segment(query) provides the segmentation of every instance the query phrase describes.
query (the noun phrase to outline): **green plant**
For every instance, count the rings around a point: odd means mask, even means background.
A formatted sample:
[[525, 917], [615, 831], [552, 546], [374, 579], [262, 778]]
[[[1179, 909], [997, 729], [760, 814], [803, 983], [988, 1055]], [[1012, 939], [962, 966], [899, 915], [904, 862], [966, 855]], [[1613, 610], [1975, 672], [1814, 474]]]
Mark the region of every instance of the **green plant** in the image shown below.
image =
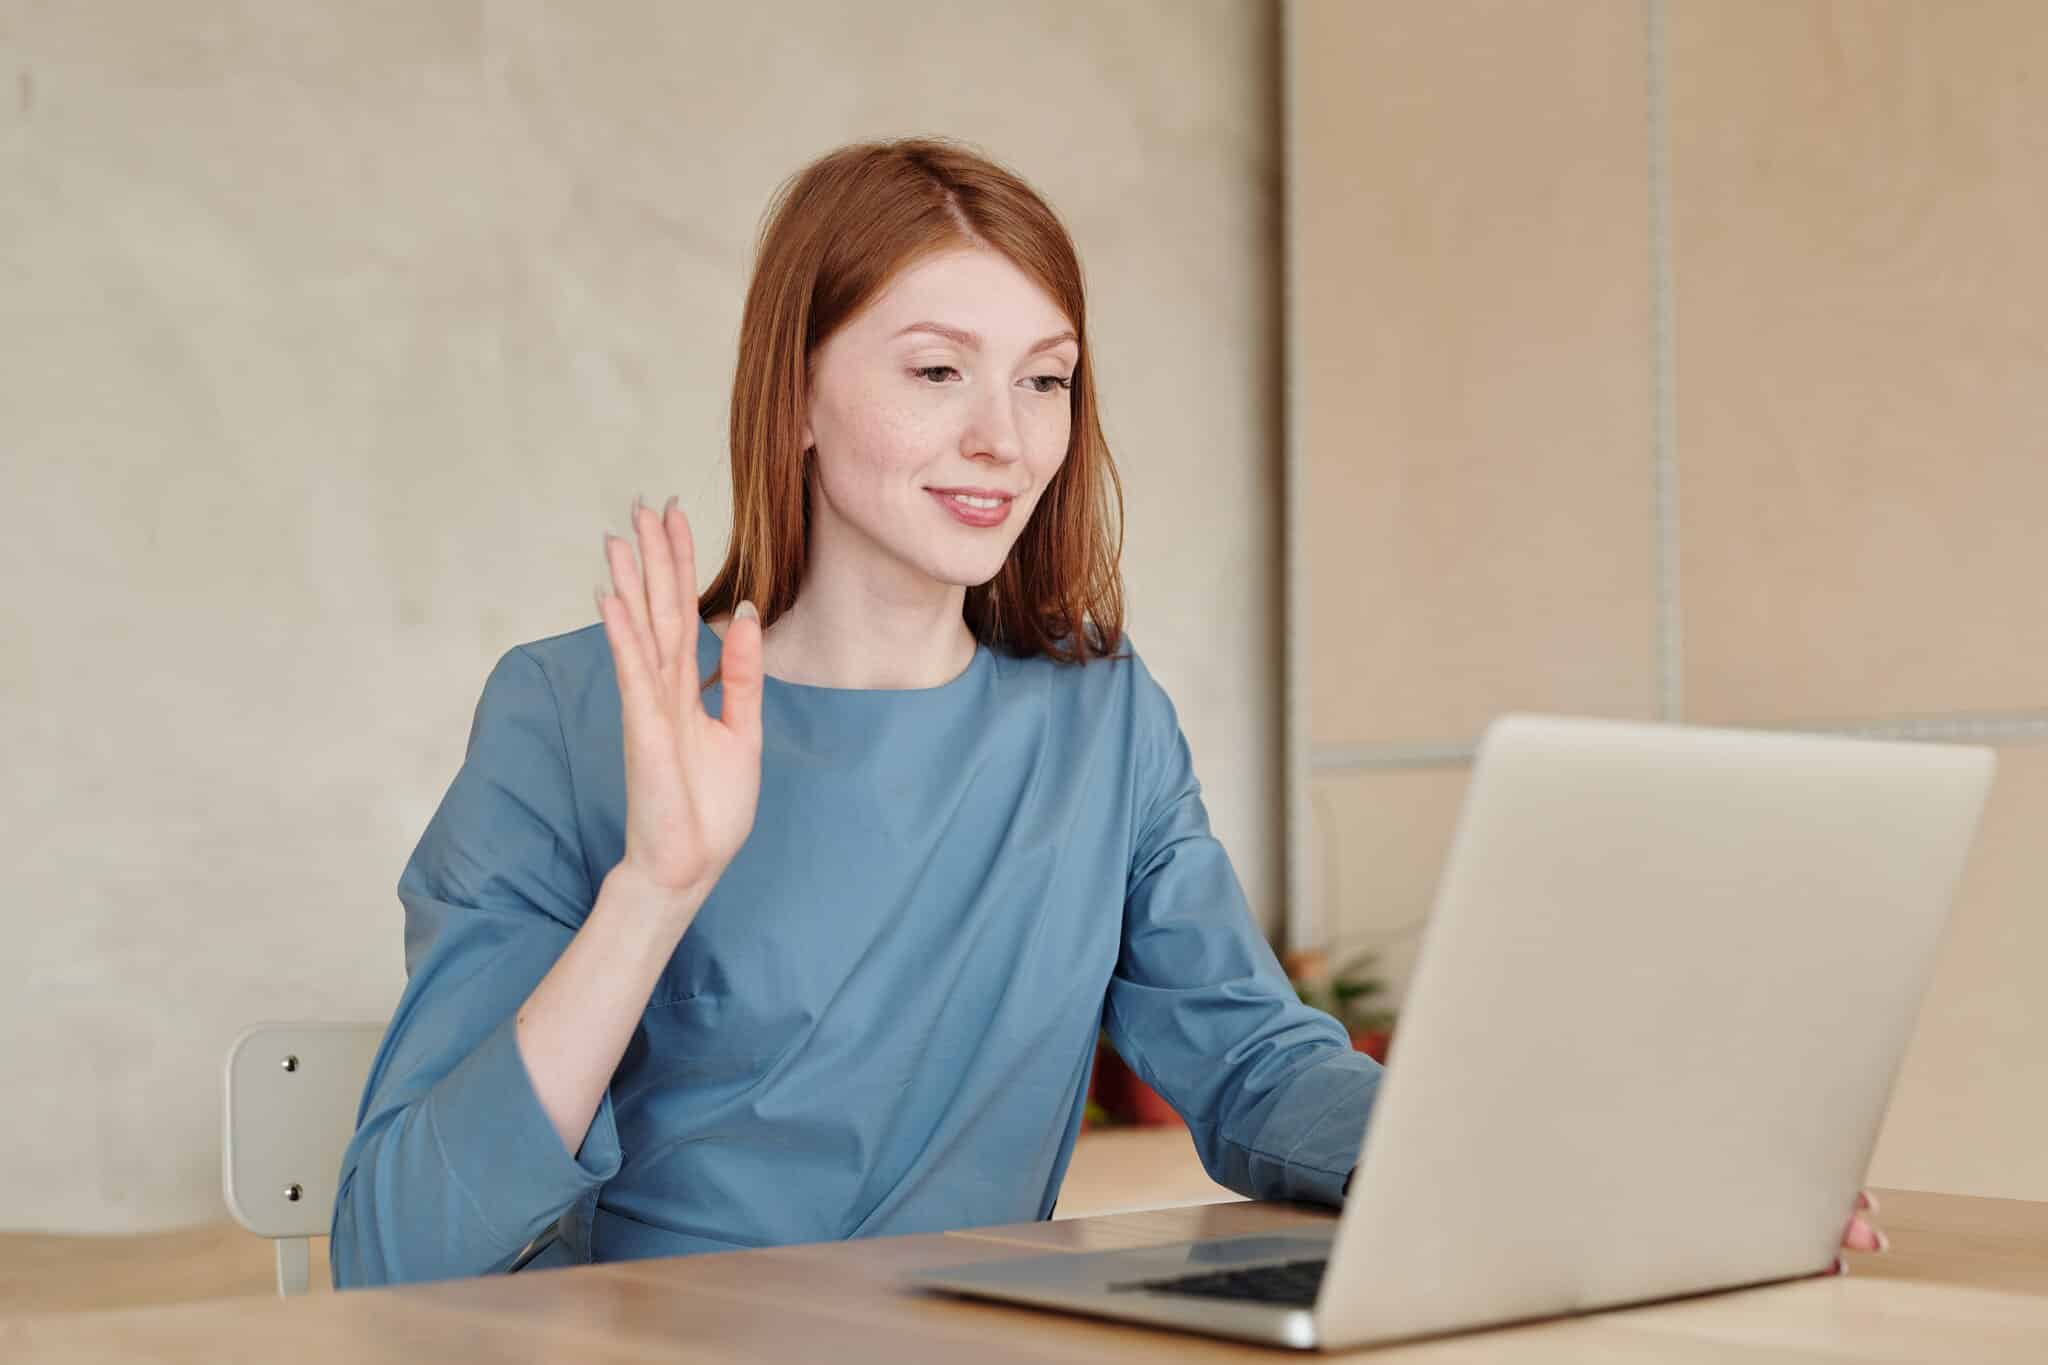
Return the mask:
[[1386, 990], [1386, 982], [1377, 974], [1378, 952], [1367, 950], [1347, 960], [1331, 974], [1327, 982], [1296, 980], [1297, 993], [1304, 1002], [1333, 1016], [1353, 1035], [1390, 1031], [1396, 1017], [1395, 1011], [1378, 1002]]

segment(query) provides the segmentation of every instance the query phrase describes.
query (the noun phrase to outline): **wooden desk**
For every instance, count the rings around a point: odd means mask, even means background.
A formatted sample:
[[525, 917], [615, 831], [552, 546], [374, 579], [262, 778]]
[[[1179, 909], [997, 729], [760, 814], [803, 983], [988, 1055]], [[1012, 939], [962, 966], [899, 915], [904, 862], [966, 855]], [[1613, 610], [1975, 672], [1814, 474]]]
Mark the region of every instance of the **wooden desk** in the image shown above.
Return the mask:
[[[898, 1362], [970, 1357], [979, 1365], [1018, 1361], [1287, 1359], [1280, 1351], [900, 1290], [897, 1277], [916, 1267], [1011, 1256], [1024, 1247], [1066, 1252], [1156, 1244], [1204, 1235], [1236, 1235], [1327, 1220], [1325, 1211], [1237, 1202], [1094, 1218], [599, 1266], [283, 1300], [257, 1299], [0, 1320], [0, 1359], [64, 1362], [146, 1359], [193, 1362], [285, 1358], [297, 1365], [407, 1359], [552, 1362], [806, 1360]], [[1376, 1362], [2048, 1360], [2048, 1204], [1884, 1191], [1882, 1219], [1894, 1251], [1853, 1258], [1852, 1274], [1361, 1353]]]

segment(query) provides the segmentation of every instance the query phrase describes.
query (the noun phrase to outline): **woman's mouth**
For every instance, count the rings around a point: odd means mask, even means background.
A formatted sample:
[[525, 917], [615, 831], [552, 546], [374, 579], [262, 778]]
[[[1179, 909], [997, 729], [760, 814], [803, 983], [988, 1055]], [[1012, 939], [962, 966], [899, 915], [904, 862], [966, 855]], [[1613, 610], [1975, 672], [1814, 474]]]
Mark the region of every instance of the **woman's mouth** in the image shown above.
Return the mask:
[[998, 526], [1006, 520], [1013, 499], [1007, 496], [983, 497], [963, 493], [933, 489], [926, 489], [956, 520], [967, 525], [984, 528]]

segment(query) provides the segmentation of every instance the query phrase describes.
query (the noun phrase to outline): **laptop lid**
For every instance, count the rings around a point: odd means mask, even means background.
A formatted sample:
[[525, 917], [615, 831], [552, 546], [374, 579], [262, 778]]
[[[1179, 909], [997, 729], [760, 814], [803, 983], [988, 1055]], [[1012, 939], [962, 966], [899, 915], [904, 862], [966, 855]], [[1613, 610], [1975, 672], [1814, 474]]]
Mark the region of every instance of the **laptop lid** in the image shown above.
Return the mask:
[[1995, 768], [1989, 748], [1513, 714], [1485, 732], [1316, 1310], [1321, 1345], [1340, 1346], [1608, 1306], [1828, 1270], [1862, 1181]]

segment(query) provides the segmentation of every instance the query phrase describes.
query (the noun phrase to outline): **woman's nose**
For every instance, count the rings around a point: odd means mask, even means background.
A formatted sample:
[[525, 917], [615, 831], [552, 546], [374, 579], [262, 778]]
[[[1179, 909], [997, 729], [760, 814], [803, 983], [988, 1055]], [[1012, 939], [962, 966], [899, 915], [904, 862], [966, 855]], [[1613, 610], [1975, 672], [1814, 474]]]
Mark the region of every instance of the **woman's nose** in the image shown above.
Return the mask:
[[999, 389], [982, 399], [976, 406], [971, 427], [965, 434], [966, 453], [970, 455], [992, 455], [1007, 462], [1021, 457], [1021, 436], [1013, 399], [1007, 391]]

